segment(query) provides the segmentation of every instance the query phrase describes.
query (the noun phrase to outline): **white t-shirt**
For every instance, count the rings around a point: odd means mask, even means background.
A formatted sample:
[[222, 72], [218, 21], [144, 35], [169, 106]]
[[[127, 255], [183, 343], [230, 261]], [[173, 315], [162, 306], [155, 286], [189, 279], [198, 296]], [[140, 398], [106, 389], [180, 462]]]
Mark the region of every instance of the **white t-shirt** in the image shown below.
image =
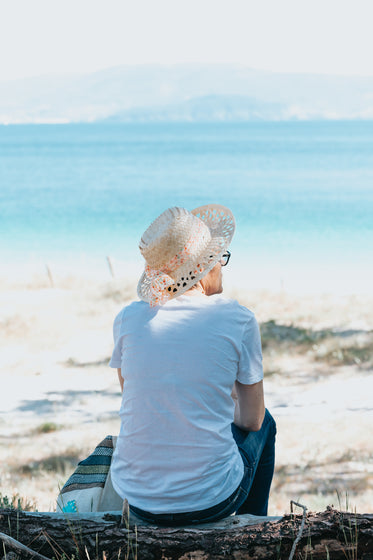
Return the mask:
[[263, 379], [260, 333], [254, 314], [236, 301], [219, 296], [183, 295], [155, 308], [142, 301], [132, 303], [120, 312], [114, 322], [114, 350], [109, 366], [122, 369], [124, 388], [120, 411], [121, 427], [111, 467], [112, 481], [116, 492], [134, 506], [153, 513], [174, 513], [200, 510], [214, 506], [230, 496], [238, 486], [243, 476], [243, 463], [231, 431], [235, 404], [230, 396], [235, 379], [244, 384], [253, 384]]

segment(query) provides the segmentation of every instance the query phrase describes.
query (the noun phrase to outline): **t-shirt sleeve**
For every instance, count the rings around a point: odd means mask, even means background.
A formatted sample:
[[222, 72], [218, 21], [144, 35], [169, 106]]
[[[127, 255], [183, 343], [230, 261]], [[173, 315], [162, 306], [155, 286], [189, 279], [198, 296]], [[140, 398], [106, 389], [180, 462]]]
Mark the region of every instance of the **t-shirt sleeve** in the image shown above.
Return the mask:
[[246, 323], [243, 335], [237, 378], [240, 383], [250, 385], [258, 382], [263, 379], [262, 350], [261, 345], [261, 340], [259, 326], [254, 315], [252, 315], [247, 323]]
[[121, 329], [123, 311], [121, 311], [114, 320], [113, 329], [114, 347], [111, 359], [108, 365], [113, 368], [121, 368], [121, 364], [122, 350], [121, 348], [122, 344], [120, 333]]

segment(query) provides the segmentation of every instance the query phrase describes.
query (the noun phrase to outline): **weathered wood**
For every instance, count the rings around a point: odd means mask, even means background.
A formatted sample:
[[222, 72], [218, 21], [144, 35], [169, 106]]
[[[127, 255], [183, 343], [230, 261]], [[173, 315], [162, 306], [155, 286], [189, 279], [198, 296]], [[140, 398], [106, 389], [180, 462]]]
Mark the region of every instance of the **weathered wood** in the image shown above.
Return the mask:
[[[49, 560], [48, 558], [32, 550], [21, 543], [15, 539], [3, 533], [0, 533], [0, 541], [3, 546], [3, 551], [7, 549], [7, 548], [17, 556], [25, 559], [29, 558], [33, 560]], [[10, 554], [6, 555], [10, 557]]]
[[[59, 520], [70, 520], [75, 522], [88, 520], [106, 524], [111, 524], [115, 519], [119, 524], [122, 521], [121, 525], [128, 525], [127, 521], [123, 521], [123, 513], [119, 511], [104, 512], [69, 513], [61, 512], [27, 512], [27, 516], [35, 518], [49, 518], [54, 521]], [[235, 529], [249, 525], [254, 525], [271, 521], [278, 521], [283, 518], [279, 516], [259, 516], [248, 514], [242, 515], [232, 516], [212, 523], [194, 524], [193, 528], [204, 530], [216, 529], [217, 530], [226, 530], [231, 528]], [[130, 515], [129, 524], [131, 527], [138, 526], [155, 526], [150, 523], [141, 520], [132, 513]], [[190, 528], [190, 526], [185, 526], [185, 528]]]
[[[245, 516], [232, 517], [225, 526], [208, 525], [178, 528], [170, 528], [150, 526], [122, 526], [120, 513], [98, 514], [46, 514], [0, 510], [0, 531], [18, 540], [31, 549], [50, 558], [60, 559], [64, 551], [68, 559], [75, 553], [75, 558], [116, 560], [120, 559], [157, 560], [272, 560], [287, 560], [293, 543], [300, 527], [302, 515], [288, 515], [279, 520], [271, 520], [260, 523], [254, 518], [255, 525], [246, 525]], [[328, 508], [324, 513], [309, 513], [294, 558], [335, 559], [373, 560], [373, 515], [345, 513]]]

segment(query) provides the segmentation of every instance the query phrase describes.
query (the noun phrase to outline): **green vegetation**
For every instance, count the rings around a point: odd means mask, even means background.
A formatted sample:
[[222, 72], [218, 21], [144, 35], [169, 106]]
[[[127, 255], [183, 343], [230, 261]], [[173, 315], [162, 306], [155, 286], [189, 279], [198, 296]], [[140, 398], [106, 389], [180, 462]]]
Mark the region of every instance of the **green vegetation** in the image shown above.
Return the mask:
[[30, 502], [27, 498], [20, 496], [17, 492], [10, 497], [3, 495], [0, 491], [0, 509], [11, 509], [23, 511], [37, 511], [35, 504]]
[[[345, 554], [346, 560], [358, 560], [358, 530], [356, 522], [350, 518], [349, 518], [346, 526], [343, 512], [342, 499], [341, 495], [337, 490], [337, 496], [339, 505], [340, 515], [340, 529], [343, 535], [345, 546], [344, 552]], [[345, 491], [345, 502], [344, 511], [349, 513], [350, 509], [349, 498], [349, 494]], [[356, 514], [356, 509], [352, 512]]]
[[62, 429], [63, 426], [61, 426], [53, 422], [45, 422], [36, 427], [35, 432], [40, 434], [43, 433], [47, 433], [54, 432], [58, 430]]
[[[373, 331], [356, 331], [342, 332], [331, 329], [314, 330], [290, 325], [281, 325], [271, 320], [261, 324], [261, 333], [263, 353], [267, 360], [285, 354], [305, 354], [315, 361], [322, 361], [332, 366], [351, 365], [368, 368], [373, 366]], [[269, 368], [268, 374], [270, 375], [277, 372], [276, 368]]]
[[110, 360], [110, 357], [107, 357], [101, 360], [97, 360], [92, 362], [79, 362], [75, 359], [71, 357], [66, 360], [65, 365], [67, 367], [72, 367], [79, 368], [92, 367], [107, 366]]
[[373, 365], [373, 341], [369, 341], [364, 344], [348, 345], [338, 344], [326, 349], [321, 355], [316, 352], [315, 359], [318, 360], [323, 360], [332, 365]]
[[25, 464], [18, 467], [19, 472], [24, 475], [36, 476], [38, 475], [42, 476], [43, 471], [59, 473], [64, 474], [73, 470], [79, 459], [79, 455], [77, 451], [73, 450], [67, 450], [64, 454], [52, 455], [43, 459]]
[[310, 329], [301, 328], [293, 325], [281, 325], [272, 320], [271, 320], [261, 324], [260, 328], [261, 332], [262, 345], [263, 351], [272, 346], [281, 346], [285, 347], [305, 345], [309, 346], [320, 340], [328, 336], [328, 331], [313, 331]]

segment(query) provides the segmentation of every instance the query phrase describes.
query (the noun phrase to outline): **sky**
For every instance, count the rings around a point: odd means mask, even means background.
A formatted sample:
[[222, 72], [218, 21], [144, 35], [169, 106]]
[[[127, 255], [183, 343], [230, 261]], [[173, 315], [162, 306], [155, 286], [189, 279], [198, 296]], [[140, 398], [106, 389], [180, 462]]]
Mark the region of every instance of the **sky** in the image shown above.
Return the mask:
[[298, 72], [373, 76], [373, 35], [371, 29], [373, 10], [372, 0], [109, 0], [0, 0], [0, 81], [54, 73], [60, 74], [89, 72], [124, 64], [234, 63], [254, 68], [279, 72]]

